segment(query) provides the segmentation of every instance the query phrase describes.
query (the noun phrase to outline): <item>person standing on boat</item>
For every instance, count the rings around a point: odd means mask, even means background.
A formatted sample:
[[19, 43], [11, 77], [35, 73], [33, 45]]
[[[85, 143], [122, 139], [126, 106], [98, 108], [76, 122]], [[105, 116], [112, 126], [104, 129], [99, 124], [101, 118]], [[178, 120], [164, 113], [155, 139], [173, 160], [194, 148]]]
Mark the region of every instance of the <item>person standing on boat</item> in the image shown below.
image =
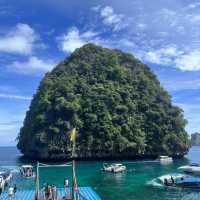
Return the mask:
[[17, 191], [17, 187], [15, 183], [13, 190], [14, 195], [14, 197]]
[[45, 182], [43, 182], [43, 190], [42, 188], [43, 199], [46, 200], [46, 194], [47, 188], [46, 190], [47, 186], [47, 183]]
[[44, 194], [45, 198], [43, 199], [48, 200], [49, 198], [50, 193], [49, 189], [49, 185], [47, 184], [44, 189]]
[[57, 200], [57, 189], [54, 183], [51, 187], [52, 191], [52, 200]]
[[52, 200], [52, 186], [50, 185], [48, 185], [48, 200]]
[[170, 185], [168, 183], [168, 181], [165, 177], [164, 181], [164, 185], [166, 186]]
[[171, 180], [173, 186], [175, 183], [175, 181], [171, 175]]
[[64, 186], [65, 192], [65, 196], [67, 196], [68, 190], [68, 188], [69, 182], [67, 178], [65, 178], [64, 181]]

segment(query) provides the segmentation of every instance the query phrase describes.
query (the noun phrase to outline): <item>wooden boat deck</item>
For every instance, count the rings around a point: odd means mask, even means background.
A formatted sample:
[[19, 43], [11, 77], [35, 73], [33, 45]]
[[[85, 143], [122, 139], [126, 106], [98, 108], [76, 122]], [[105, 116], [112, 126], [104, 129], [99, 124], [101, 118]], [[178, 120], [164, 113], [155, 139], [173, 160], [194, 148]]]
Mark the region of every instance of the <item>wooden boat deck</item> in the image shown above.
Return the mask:
[[[84, 200], [101, 200], [101, 199], [94, 190], [90, 187], [79, 187], [80, 193], [84, 196]], [[15, 195], [15, 197], [11, 200], [34, 200], [35, 195], [35, 191], [33, 190], [18, 190]], [[61, 198], [64, 197], [65, 193], [64, 189], [60, 188], [57, 189], [59, 199], [63, 199]], [[3, 192], [0, 196], [0, 200], [8, 200], [8, 194], [7, 192]], [[83, 199], [82, 197], [81, 199]]]

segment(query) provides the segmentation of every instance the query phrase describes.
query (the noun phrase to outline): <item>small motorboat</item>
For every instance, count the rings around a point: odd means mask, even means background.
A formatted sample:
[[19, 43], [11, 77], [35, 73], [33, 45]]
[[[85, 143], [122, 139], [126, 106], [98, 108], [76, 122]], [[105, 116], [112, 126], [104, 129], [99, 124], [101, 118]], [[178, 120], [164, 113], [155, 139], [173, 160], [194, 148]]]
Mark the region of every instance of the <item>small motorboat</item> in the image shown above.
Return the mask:
[[116, 163], [109, 165], [105, 163], [104, 165], [103, 163], [103, 166], [102, 171], [107, 172], [112, 172], [117, 173], [118, 172], [122, 172], [126, 170], [126, 166], [125, 166], [122, 164]]
[[5, 181], [3, 177], [1, 175], [0, 178], [0, 193], [4, 191], [5, 187], [6, 183], [5, 185]]
[[200, 175], [200, 165], [195, 163], [192, 163], [192, 164], [179, 167], [178, 169], [181, 171], [188, 173], [192, 173], [198, 175]]
[[174, 183], [184, 178], [186, 176], [183, 174], [179, 174], [173, 173], [175, 174], [169, 174], [161, 176], [153, 180], [160, 184], [166, 186], [170, 186], [174, 185]]
[[190, 176], [183, 174], [166, 174], [168, 175], [164, 175], [152, 180], [153, 181], [148, 182], [149, 185], [158, 186], [176, 187], [187, 188], [200, 189], [200, 178], [195, 178], [197, 177]]
[[160, 163], [163, 164], [169, 164], [173, 162], [173, 158], [168, 156], [160, 156], [159, 159]]
[[0, 171], [0, 191], [3, 192], [5, 188], [9, 183], [12, 177], [12, 173], [11, 173], [8, 171]]
[[33, 166], [31, 165], [22, 165], [20, 168], [20, 172], [23, 177], [27, 178], [31, 178], [35, 177], [35, 174], [33, 170]]

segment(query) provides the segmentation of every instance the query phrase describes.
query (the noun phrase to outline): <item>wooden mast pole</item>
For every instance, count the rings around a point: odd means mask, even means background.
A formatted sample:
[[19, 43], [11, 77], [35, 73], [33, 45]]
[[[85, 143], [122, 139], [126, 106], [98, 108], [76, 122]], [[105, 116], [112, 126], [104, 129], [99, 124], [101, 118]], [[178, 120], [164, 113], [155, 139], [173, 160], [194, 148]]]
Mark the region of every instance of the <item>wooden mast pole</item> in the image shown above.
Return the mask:
[[74, 190], [73, 183], [74, 179], [73, 181], [74, 178], [74, 174], [73, 176], [74, 170], [74, 160], [72, 160], [72, 200], [74, 200]]
[[75, 127], [72, 131], [71, 135], [72, 149], [72, 200], [75, 200], [75, 191], [74, 187], [76, 187], [76, 183], [75, 170], [75, 147], [76, 135], [76, 131]]
[[73, 140], [72, 147], [72, 200], [74, 200], [75, 193], [74, 188], [74, 180], [75, 176], [74, 178], [75, 174], [75, 162], [74, 157], [75, 145]]

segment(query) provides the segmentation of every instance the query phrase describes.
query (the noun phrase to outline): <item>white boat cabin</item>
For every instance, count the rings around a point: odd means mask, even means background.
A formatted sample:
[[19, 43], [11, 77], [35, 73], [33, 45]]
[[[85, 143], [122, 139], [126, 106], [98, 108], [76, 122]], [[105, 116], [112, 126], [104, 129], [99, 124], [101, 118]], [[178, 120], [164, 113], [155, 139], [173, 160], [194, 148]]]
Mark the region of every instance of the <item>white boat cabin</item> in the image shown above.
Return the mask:
[[33, 166], [31, 165], [22, 165], [20, 169], [20, 171], [22, 175], [23, 176], [29, 178], [29, 177], [33, 177], [34, 175]]
[[173, 158], [168, 156], [160, 156], [159, 159], [160, 163], [163, 164], [168, 164], [173, 162]]
[[121, 172], [126, 170], [126, 166], [122, 165], [124, 164], [117, 163], [115, 163], [110, 165], [104, 164], [102, 170], [102, 171], [109, 172]]

